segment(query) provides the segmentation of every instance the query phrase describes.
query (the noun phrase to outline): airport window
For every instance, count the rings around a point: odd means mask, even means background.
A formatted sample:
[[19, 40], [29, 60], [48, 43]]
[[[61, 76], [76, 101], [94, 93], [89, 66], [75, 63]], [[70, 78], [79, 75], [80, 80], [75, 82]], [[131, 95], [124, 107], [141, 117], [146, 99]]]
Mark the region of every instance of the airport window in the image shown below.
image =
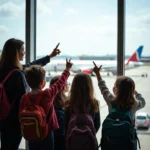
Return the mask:
[[[60, 46], [59, 46], [62, 51], [61, 55], [55, 59], [63, 59], [67, 56], [73, 59], [98, 60], [112, 60], [111, 66], [107, 61], [103, 67], [111, 68], [111, 69], [105, 72], [105, 74], [116, 74], [116, 68], [115, 69], [112, 70], [112, 67], [116, 67], [116, 58], [117, 48], [117, 0], [100, 0], [102, 1], [95, 0], [91, 1], [91, 0], [61, 1], [55, 0], [51, 1], [46, 0], [42, 1], [37, 1], [37, 43], [36, 41], [37, 47], [37, 57], [41, 57], [41, 56], [49, 54], [51, 50], [55, 47], [58, 42], [60, 42]], [[79, 67], [77, 63], [76, 68]]]
[[[109, 86], [112, 89], [115, 81], [117, 68], [117, 61], [116, 63], [117, 55], [117, 0], [86, 0], [64, 1], [55, 0], [51, 1], [46, 0], [42, 1], [37, 1], [37, 47], [37, 57], [41, 57], [46, 55], [50, 53], [59, 41], [60, 43], [59, 49], [63, 52], [48, 64], [52, 66], [45, 67], [48, 73], [47, 74], [46, 81], [49, 81], [52, 76], [56, 74], [60, 74], [65, 67], [65, 57], [71, 57], [74, 64], [73, 69], [77, 71], [84, 71], [92, 75], [89, 69], [94, 67], [92, 60], [99, 61], [98, 65], [103, 65], [103, 70], [102, 74], [106, 79], [109, 74], [110, 78], [108, 78]], [[104, 112], [101, 115], [102, 122], [103, 121], [108, 111], [106, 104], [101, 94], [97, 85], [97, 81], [95, 75], [93, 74], [92, 78], [94, 86], [97, 100], [100, 100], [101, 107], [105, 107]], [[97, 137], [100, 142], [101, 130], [100, 128]], [[88, 64], [80, 64], [79, 60], [80, 61], [89, 61]], [[68, 78], [70, 84], [74, 76]], [[71, 72], [72, 75], [76, 74], [75, 72]], [[50, 84], [47, 82], [47, 86]]]
[[[132, 1], [128, 0], [126, 2], [126, 22], [125, 47], [126, 63], [126, 67], [129, 68], [136, 66], [140, 66], [144, 64], [142, 63], [148, 64], [149, 61], [150, 63], [150, 54], [149, 47], [150, 49], [149, 42], [150, 34], [149, 29], [150, 21], [149, 13], [150, 15], [149, 6], [150, 2], [147, 0], [140, 1], [140, 0], [135, 1], [137, 0]], [[142, 75], [142, 73], [144, 74], [144, 72], [141, 72], [139, 75], [143, 76]]]
[[[3, 48], [4, 44], [8, 39], [12, 38], [16, 38], [21, 40], [25, 42], [25, 0], [1, 0], [0, 3], [0, 52]], [[23, 138], [19, 147], [21, 149], [25, 149], [25, 141]], [[26, 61], [24, 59], [24, 61], [22, 63]]]
[[23, 0], [22, 1], [18, 0], [2, 0], [4, 1], [0, 1], [0, 34], [0, 50], [2, 50], [4, 43], [10, 38], [17, 38], [22, 40], [25, 41], [25, 1]]
[[[100, 101], [101, 123], [103, 122], [108, 113], [108, 108], [103, 98], [97, 85], [97, 80], [95, 76], [89, 68], [93, 67], [92, 61], [95, 60], [95, 62], [100, 60], [100, 64], [97, 65], [103, 65], [102, 75], [111, 93], [116, 79], [116, 70], [117, 64], [116, 60], [117, 56], [117, 0], [77, 0], [73, 1], [51, 0], [53, 1], [45, 0], [37, 0], [37, 31], [36, 52], [37, 58], [50, 54], [54, 47], [60, 42], [61, 55], [53, 59], [49, 64], [52, 64], [51, 69], [49, 66], [45, 67], [47, 72], [46, 79], [47, 82], [46, 87], [48, 87], [50, 79], [52, 76], [60, 74], [64, 68], [64, 59], [67, 57], [71, 57], [74, 64], [73, 69], [71, 72], [72, 76], [69, 77], [68, 81], [70, 89], [73, 78], [78, 71], [83, 71], [91, 75], [94, 87], [96, 98]], [[149, 88], [150, 81], [149, 79], [150, 69], [149, 65], [150, 61], [150, 46], [149, 44], [150, 34], [149, 30], [150, 26], [150, 0], [126, 0], [125, 7], [125, 75], [130, 77], [134, 80], [137, 92], [143, 95], [146, 101], [146, 106], [138, 112], [146, 112], [147, 115], [150, 115], [149, 106]], [[0, 50], [2, 50], [5, 41], [10, 38], [17, 38], [25, 41], [25, 0], [0, 0]], [[150, 121], [142, 121], [146, 118], [141, 116], [137, 119], [141, 120], [138, 123], [139, 127], [146, 127], [146, 130], [137, 129], [138, 136], [141, 143], [142, 149], [147, 150], [149, 149], [149, 138], [150, 130], [149, 132]], [[98, 142], [100, 141], [101, 135], [102, 123], [97, 135]], [[25, 140], [23, 139], [19, 147], [25, 149]], [[92, 63], [88, 64], [80, 64], [79, 60], [83, 62], [88, 60]], [[102, 61], [107, 62], [103, 64]], [[146, 123], [149, 123], [148, 127]]]
[[137, 131], [138, 135], [141, 145], [142, 149], [147, 150], [148, 150], [150, 146], [149, 139], [150, 130], [149, 129], [149, 124], [150, 126], [149, 120], [144, 121], [146, 120], [143, 119], [147, 119], [139, 114], [147, 113], [146, 114], [150, 115], [149, 105], [150, 107], [149, 98], [149, 87], [148, 89], [150, 82], [149, 78], [150, 68], [150, 43], [149, 45], [150, 34], [149, 30], [150, 26], [150, 11], [149, 7], [150, 5], [150, 1], [148, 0], [126, 0], [126, 32], [125, 37], [126, 35], [125, 42], [125, 53], [127, 57], [126, 58], [126, 63], [128, 62], [127, 60], [129, 60], [129, 64], [125, 66], [127, 67], [125, 68], [131, 68], [125, 70], [125, 74], [126, 76], [130, 76], [135, 82], [137, 92], [139, 92], [145, 98], [146, 104], [144, 108], [136, 112], [137, 116], [138, 115], [136, 123]]

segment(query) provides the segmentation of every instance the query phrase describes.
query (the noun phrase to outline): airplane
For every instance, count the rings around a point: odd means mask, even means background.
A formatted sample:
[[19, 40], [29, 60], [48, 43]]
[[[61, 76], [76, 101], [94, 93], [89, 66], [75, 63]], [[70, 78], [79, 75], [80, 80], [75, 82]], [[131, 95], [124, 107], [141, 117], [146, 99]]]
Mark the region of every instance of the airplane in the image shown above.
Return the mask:
[[143, 46], [140, 46], [133, 54], [128, 60], [126, 64], [127, 65], [129, 65], [130, 62], [138, 62], [137, 65], [138, 65], [141, 59], [142, 52], [143, 50]]
[[[87, 73], [91, 75], [94, 75], [92, 70], [93, 68], [93, 60], [72, 60], [73, 65], [71, 69], [72, 72], [75, 73], [83, 72]], [[144, 46], [139, 46], [139, 47], [128, 60], [125, 60], [125, 69], [127, 69], [143, 65], [145, 63], [140, 62], [141, 57], [143, 49]], [[94, 60], [94, 62], [98, 65], [102, 65], [102, 71], [107, 72], [107, 74], [108, 76], [110, 72], [114, 75], [116, 75], [117, 67], [117, 61], [115, 60]], [[52, 60], [50, 63], [45, 66], [44, 67], [46, 71], [47, 71], [49, 75], [51, 71], [57, 72], [58, 71], [63, 71], [65, 69], [66, 61], [67, 60]]]

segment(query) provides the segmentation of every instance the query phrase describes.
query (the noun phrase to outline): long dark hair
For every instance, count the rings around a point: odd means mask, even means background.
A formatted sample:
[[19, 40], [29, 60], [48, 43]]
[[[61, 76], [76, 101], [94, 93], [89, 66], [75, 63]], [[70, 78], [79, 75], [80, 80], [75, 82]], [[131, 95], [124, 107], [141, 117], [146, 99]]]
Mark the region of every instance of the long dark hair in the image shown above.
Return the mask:
[[[53, 104], [54, 104], [54, 108], [57, 109], [63, 109], [64, 108], [64, 104], [66, 99], [66, 97], [63, 91], [63, 89], [59, 91], [59, 92], [55, 97]], [[50, 82], [50, 86], [49, 87], [55, 83], [59, 78], [60, 76], [59, 75], [54, 77], [53, 77]]]
[[99, 110], [99, 106], [98, 102], [94, 96], [94, 90], [92, 80], [90, 76], [86, 73], [78, 73], [74, 78], [72, 84], [71, 89], [69, 93], [68, 101], [66, 101], [65, 108], [69, 107], [68, 106], [73, 110], [73, 109], [77, 109], [80, 112], [86, 112], [86, 109], [89, 104], [90, 104], [92, 113], [93, 112], [98, 112]]
[[133, 108], [135, 104], [134, 91], [135, 93], [135, 84], [133, 80], [129, 77], [125, 76], [122, 76], [118, 77], [115, 83], [115, 87], [117, 91], [116, 94], [117, 92], [115, 99], [115, 101], [114, 101], [117, 107], [122, 108]]
[[18, 53], [21, 48], [21, 46], [25, 43], [22, 41], [17, 39], [12, 38], [8, 40], [7, 40], [4, 45], [1, 55], [0, 60], [0, 68], [9, 67], [15, 66], [19, 68], [20, 69], [22, 69], [22, 66], [19, 59], [18, 54]]

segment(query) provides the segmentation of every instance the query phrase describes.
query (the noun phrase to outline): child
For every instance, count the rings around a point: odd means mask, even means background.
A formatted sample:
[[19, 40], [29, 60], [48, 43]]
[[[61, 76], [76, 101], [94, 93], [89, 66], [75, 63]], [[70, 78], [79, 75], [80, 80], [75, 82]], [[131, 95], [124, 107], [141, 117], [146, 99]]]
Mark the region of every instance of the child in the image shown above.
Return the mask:
[[[44, 90], [42, 90], [44, 87], [46, 83], [45, 78], [45, 71], [41, 66], [35, 65], [34, 65], [30, 67], [25, 70], [25, 75], [27, 82], [31, 89], [31, 91], [32, 92], [28, 93], [30, 99], [33, 104], [35, 104], [36, 101], [41, 95], [42, 92], [42, 97], [40, 101], [40, 106], [44, 109], [46, 116], [47, 121], [48, 119], [48, 128], [49, 132], [46, 138], [41, 141], [37, 142], [33, 141], [29, 141], [29, 150], [53, 150], [54, 148], [53, 130], [57, 129], [59, 127], [58, 124], [54, 108], [53, 103], [54, 99], [58, 92], [62, 89], [66, 82], [70, 74], [69, 71], [72, 66], [71, 60], [68, 61], [66, 58], [66, 68], [56, 83], [51, 86], [51, 87]], [[20, 106], [20, 110], [21, 110], [25, 107], [27, 102], [26, 102], [24, 98], [25, 94], [22, 98], [22, 100]]]
[[[64, 122], [64, 104], [67, 98], [65, 94], [65, 93], [69, 91], [69, 85], [70, 85], [67, 81], [66, 83], [62, 89], [56, 96], [54, 100], [54, 106], [56, 113], [59, 126], [59, 128], [54, 131], [54, 149], [57, 150], [64, 150], [65, 148], [65, 137]], [[50, 88], [60, 77], [61, 76], [56, 76], [52, 78], [50, 82]]]
[[[145, 100], [142, 96], [141, 94], [136, 91], [135, 90], [135, 84], [133, 80], [129, 77], [125, 76], [122, 76], [118, 77], [114, 85], [113, 90], [114, 95], [110, 93], [110, 92], [106, 85], [104, 79], [103, 81], [100, 72], [102, 66], [98, 67], [97, 66], [94, 62], [93, 62], [95, 66], [93, 69], [94, 73], [96, 74], [99, 86], [99, 87], [104, 98], [109, 108], [109, 111], [112, 107], [112, 102], [114, 102], [115, 106], [117, 106], [119, 108], [127, 108], [131, 109], [133, 120], [135, 116], [135, 112], [140, 109], [144, 107], [145, 107]], [[134, 98], [136, 97], [136, 99]], [[135, 97], [134, 96], [135, 94]]]
[[[78, 73], [74, 78], [72, 84], [69, 94], [68, 99], [65, 104], [65, 116], [64, 121], [65, 129], [67, 137], [65, 137], [69, 140], [69, 137], [72, 135], [69, 135], [70, 130], [72, 130], [70, 125], [72, 124], [72, 120], [74, 120], [74, 114], [76, 117], [77, 118], [84, 115], [85, 118], [79, 119], [80, 124], [85, 125], [85, 126], [82, 126], [83, 128], [88, 124], [85, 123], [90, 122], [92, 120], [89, 118], [93, 118], [92, 119], [93, 128], [91, 129], [92, 126], [89, 126], [90, 130], [93, 131], [93, 138], [97, 137], [95, 135], [95, 133], [99, 131], [100, 125], [100, 117], [99, 104], [95, 97], [94, 96], [94, 90], [92, 80], [90, 76], [88, 74], [84, 73]], [[77, 142], [77, 140], [71, 143], [69, 142], [68, 140], [66, 145], [68, 148], [66, 148], [70, 150], [75, 149], [85, 149], [87, 148], [86, 145], [82, 145], [86, 143], [82, 143], [84, 139], [84, 138], [81, 140], [80, 140]], [[82, 135], [83, 135], [81, 132], [81, 136], [79, 138], [75, 135], [77, 137], [70, 137], [73, 139], [80, 139]], [[85, 114], [88, 114], [88, 119], [86, 118]], [[83, 132], [79, 128], [77, 132], [79, 131]], [[90, 141], [88, 138], [88, 143], [90, 143]], [[72, 147], [72, 148], [69, 148], [69, 145]], [[88, 135], [84, 136], [87, 137], [88, 137]], [[84, 121], [82, 120], [86, 120], [86, 122]], [[79, 144], [75, 144], [75, 143], [77, 143]], [[78, 123], [78, 120], [76, 120], [77, 121]], [[94, 132], [93, 130], [94, 128]]]
[[142, 96], [142, 95], [135, 91], [135, 84], [133, 80], [130, 77], [124, 76], [117, 77], [116, 81], [114, 85], [113, 90], [114, 95], [110, 93], [110, 92], [101, 76], [100, 71], [102, 66], [98, 67], [93, 61], [95, 68], [94, 66], [93, 70], [97, 77], [99, 87], [104, 98], [107, 104], [109, 109], [109, 113], [103, 123], [102, 128], [101, 149], [103, 150], [107, 149], [108, 150], [114, 149], [119, 150], [117, 149], [127, 150], [125, 149], [137, 150], [137, 140], [140, 148], [139, 140], [136, 133], [134, 119], [135, 121], [135, 112], [145, 106], [145, 100]]
[[[64, 93], [67, 93], [68, 93], [70, 88], [70, 84], [71, 83], [67, 82], [64, 87], [63, 89]], [[67, 94], [65, 94], [65, 95], [66, 95]]]

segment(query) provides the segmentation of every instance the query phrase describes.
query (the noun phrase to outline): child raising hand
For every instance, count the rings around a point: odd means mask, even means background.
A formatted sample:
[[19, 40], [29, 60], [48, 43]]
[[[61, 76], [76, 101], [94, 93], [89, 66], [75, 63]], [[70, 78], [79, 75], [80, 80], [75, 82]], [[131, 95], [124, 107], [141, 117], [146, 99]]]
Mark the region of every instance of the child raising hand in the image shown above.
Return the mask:
[[[53, 150], [54, 148], [54, 138], [53, 131], [59, 127], [58, 124], [57, 120], [53, 103], [54, 99], [57, 94], [64, 86], [65, 85], [70, 74], [69, 72], [72, 66], [71, 59], [66, 59], [66, 68], [63, 72], [59, 79], [51, 86], [50, 87], [43, 90], [44, 87], [46, 83], [45, 78], [45, 71], [42, 67], [38, 65], [34, 65], [30, 67], [25, 69], [25, 74], [26, 80], [31, 89], [31, 92], [25, 94], [22, 98], [20, 106], [19, 117], [22, 132], [25, 139], [29, 141], [29, 150], [45, 150], [49, 149]], [[36, 120], [32, 114], [32, 111], [30, 111], [30, 115], [23, 114], [23, 112], [26, 112], [32, 109], [35, 105], [44, 111], [46, 117], [45, 118], [47, 122], [48, 130], [46, 137], [40, 140], [38, 138], [40, 138], [39, 134], [41, 131], [40, 126], [41, 125], [37, 126], [37, 120], [34, 125], [32, 120]], [[39, 136], [36, 138], [36, 134]], [[35, 131], [32, 129], [36, 129]], [[33, 139], [33, 135], [35, 135], [34, 137]], [[32, 106], [32, 108], [29, 107]], [[35, 128], [34, 126], [36, 124]]]
[[113, 94], [111, 94], [105, 82], [102, 78], [100, 73], [101, 69], [102, 66], [98, 67], [93, 61], [94, 66], [93, 70], [95, 73], [97, 77], [99, 87], [102, 94], [106, 102], [109, 109], [109, 113], [103, 123], [102, 128], [101, 148], [102, 150], [107, 149], [107, 150], [118, 149], [126, 150], [128, 149], [137, 150], [137, 141], [140, 149], [140, 146], [138, 138], [136, 133], [134, 120], [135, 118], [135, 112], [145, 106], [145, 100], [142, 96], [142, 95], [135, 91], [135, 84], [133, 80], [129, 77], [125, 76], [118, 76], [116, 80], [113, 89]]
[[117, 77], [117, 78], [114, 85], [113, 90], [114, 95], [110, 93], [110, 92], [105, 82], [102, 78], [100, 73], [102, 66], [102, 65], [98, 67], [95, 63], [96, 62], [93, 62], [94, 66], [93, 70], [96, 75], [98, 82], [99, 87], [102, 94], [109, 108], [109, 111], [112, 107], [112, 103], [110, 102], [114, 102], [117, 107], [120, 108], [130, 108], [132, 112], [133, 120], [134, 118], [135, 112], [140, 109], [144, 107], [145, 105], [145, 100], [142, 96], [141, 94], [136, 91], [135, 90], [135, 84], [133, 80], [129, 77], [125, 76], [121, 76]]

